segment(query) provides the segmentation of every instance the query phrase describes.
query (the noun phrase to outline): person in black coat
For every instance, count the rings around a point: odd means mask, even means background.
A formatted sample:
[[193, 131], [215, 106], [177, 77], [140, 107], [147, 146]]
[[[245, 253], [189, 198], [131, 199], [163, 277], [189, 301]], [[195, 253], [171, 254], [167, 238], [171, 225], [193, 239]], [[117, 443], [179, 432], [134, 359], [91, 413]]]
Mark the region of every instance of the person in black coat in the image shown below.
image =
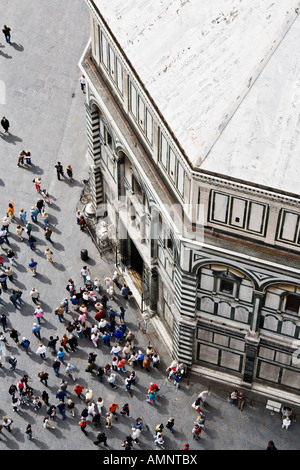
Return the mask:
[[107, 438], [105, 434], [106, 433], [99, 432], [97, 436], [97, 440], [93, 443], [96, 445], [102, 442], [104, 443], [104, 446], [107, 446]]
[[6, 25], [4, 25], [2, 31], [5, 37], [7, 43], [10, 44], [11, 42], [11, 28], [10, 28]]
[[1, 125], [3, 128], [5, 133], [8, 134], [9, 134], [8, 129], [9, 131], [10, 124], [8, 120], [4, 117], [3, 117], [1, 121]]

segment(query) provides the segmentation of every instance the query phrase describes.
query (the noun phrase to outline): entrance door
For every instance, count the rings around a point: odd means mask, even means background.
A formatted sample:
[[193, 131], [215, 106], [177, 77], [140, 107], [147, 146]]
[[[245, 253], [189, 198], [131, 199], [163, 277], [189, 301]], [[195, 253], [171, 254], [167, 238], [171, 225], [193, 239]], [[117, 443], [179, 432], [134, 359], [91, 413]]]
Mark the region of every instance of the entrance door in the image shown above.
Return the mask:
[[142, 278], [143, 272], [143, 260], [140, 254], [132, 240], [130, 240], [131, 263], [131, 269], [135, 270]]
[[143, 290], [142, 282], [143, 280], [143, 273], [144, 265], [143, 260], [140, 254], [132, 240], [130, 238], [130, 267], [128, 270], [133, 281], [135, 285], [141, 293]]

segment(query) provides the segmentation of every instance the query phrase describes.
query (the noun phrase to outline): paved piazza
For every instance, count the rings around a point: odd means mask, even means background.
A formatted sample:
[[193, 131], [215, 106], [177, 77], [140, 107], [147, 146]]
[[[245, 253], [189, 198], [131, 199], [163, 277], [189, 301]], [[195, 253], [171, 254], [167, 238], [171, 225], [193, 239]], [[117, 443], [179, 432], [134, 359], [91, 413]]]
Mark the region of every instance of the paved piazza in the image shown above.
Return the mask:
[[[213, 383], [201, 378], [190, 377], [175, 388], [172, 380], [167, 381], [166, 368], [172, 359], [150, 325], [147, 335], [138, 329], [141, 315], [133, 299], [126, 301], [117, 293], [115, 301], [110, 303], [116, 310], [121, 305], [125, 305], [127, 326], [136, 334], [135, 349], [145, 351], [149, 341], [153, 344], [162, 359], [158, 371], [151, 364], [150, 373], [136, 366], [137, 382], [132, 388], [133, 396], [129, 396], [125, 389], [125, 373], [117, 370], [116, 389], [111, 389], [104, 376], [103, 383], [86, 371], [88, 353], [97, 353], [96, 366], [104, 366], [111, 358], [110, 349], [100, 341], [97, 350], [89, 339], [78, 339], [78, 351], [65, 353], [65, 361], [74, 364], [76, 381], [86, 388], [92, 389], [94, 402], [100, 395], [104, 401], [104, 414], [114, 400], [121, 408], [127, 401], [130, 406], [130, 417], [118, 415], [111, 428], [107, 430], [103, 416], [99, 428], [88, 422], [86, 437], [80, 430], [78, 423], [85, 403], [73, 393], [74, 382], [65, 375], [65, 365], [61, 365], [60, 374], [57, 378], [52, 369], [54, 357], [48, 348], [44, 362], [36, 352], [40, 342], [32, 333], [34, 305], [29, 294], [33, 286], [40, 292], [41, 305], [45, 314], [42, 320], [41, 341], [47, 347], [49, 336], [66, 334], [66, 323], [77, 315], [72, 310], [61, 324], [53, 311], [67, 295], [66, 286], [69, 278], [73, 279], [77, 288], [83, 285], [79, 273], [83, 265], [80, 254], [82, 248], [88, 249], [89, 257], [87, 264], [93, 276], [99, 277], [103, 285], [105, 276], [112, 276], [114, 269], [114, 255], [110, 254], [102, 259], [87, 234], [80, 232], [76, 222], [76, 208], [82, 186], [81, 182], [87, 175], [84, 95], [80, 90], [78, 62], [89, 38], [90, 26], [88, 10], [84, 0], [63, 1], [55, 0], [1, 0], [1, 21], [11, 27], [11, 45], [7, 44], [2, 33], [0, 48], [0, 112], [10, 121], [10, 135], [0, 135], [0, 218], [5, 217], [10, 199], [15, 203], [15, 218], [9, 229], [10, 247], [16, 254], [13, 266], [13, 282], [8, 280], [8, 290], [1, 294], [0, 312], [7, 315], [8, 329], [13, 328], [31, 341], [29, 355], [6, 334], [9, 344], [0, 370], [1, 420], [5, 417], [13, 419], [11, 435], [4, 428], [0, 436], [0, 450], [103, 450], [103, 444], [93, 445], [98, 431], [106, 432], [109, 451], [124, 451], [122, 445], [137, 417], [142, 417], [145, 425], [138, 444], [134, 444], [134, 450], [156, 452], [153, 435], [157, 424], [165, 424], [170, 416], [175, 418], [174, 435], [166, 428], [163, 432], [166, 450], [182, 451], [185, 443], [190, 443], [190, 450], [263, 450], [271, 438], [280, 450], [299, 449], [299, 421], [293, 422], [288, 431], [281, 429], [281, 417], [266, 410], [263, 397], [247, 395], [247, 402], [243, 413], [229, 404], [228, 397], [233, 387], [223, 384]], [[22, 405], [18, 413], [13, 411], [8, 390], [11, 384], [16, 384], [26, 373], [29, 377], [29, 385], [34, 389], [34, 396], [39, 396], [47, 389], [50, 404], [58, 405], [56, 395], [61, 379], [68, 380], [67, 394], [75, 402], [75, 418], [69, 413], [64, 421], [58, 411], [53, 430], [45, 430], [42, 423], [48, 409], [44, 403], [38, 412], [31, 406]], [[41, 216], [33, 224], [32, 234], [36, 240], [36, 251], [31, 251], [25, 234], [23, 242], [16, 234], [20, 208], [24, 208], [30, 220], [30, 208], [36, 204], [38, 196], [33, 181], [41, 177], [42, 186], [50, 192], [52, 204], [46, 206], [52, 231], [54, 264], [47, 262], [44, 252], [46, 244]], [[207, 428], [196, 442], [192, 438], [192, 427], [198, 413], [191, 407], [199, 392], [209, 389], [210, 393], [205, 411]], [[74, 170], [74, 183], [57, 179], [55, 165], [60, 160], [65, 167], [70, 164]], [[145, 401], [151, 380], [160, 386], [156, 408]], [[16, 309], [8, 298], [12, 289], [21, 289], [24, 304]], [[32, 152], [32, 166], [17, 166], [18, 156], [23, 149]], [[27, 266], [32, 256], [37, 262], [37, 276], [33, 278]], [[49, 373], [48, 388], [39, 381], [38, 372], [43, 369]], [[30, 442], [26, 437], [25, 430], [28, 423], [32, 425], [34, 439]], [[15, 370], [9, 370], [9, 355], [15, 356], [18, 362]], [[9, 265], [7, 254], [8, 244], [3, 244], [3, 266]], [[89, 306], [87, 325], [93, 323], [95, 310]]]

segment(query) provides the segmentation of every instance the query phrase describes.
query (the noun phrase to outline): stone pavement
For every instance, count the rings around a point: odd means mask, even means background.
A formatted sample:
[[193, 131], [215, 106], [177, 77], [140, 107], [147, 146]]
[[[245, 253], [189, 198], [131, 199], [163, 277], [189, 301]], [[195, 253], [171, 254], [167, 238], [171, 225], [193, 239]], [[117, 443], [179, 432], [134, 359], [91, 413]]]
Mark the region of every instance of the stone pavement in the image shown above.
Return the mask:
[[[9, 338], [8, 353], [16, 356], [18, 363], [16, 371], [9, 371], [6, 356], [0, 369], [1, 415], [13, 418], [12, 434], [3, 431], [0, 437], [0, 450], [99, 450], [92, 442], [98, 431], [89, 422], [87, 438], [79, 431], [78, 422], [84, 404], [74, 396], [73, 385], [69, 379], [69, 392], [76, 405], [76, 418], [69, 415], [64, 422], [58, 415], [54, 431], [47, 431], [41, 426], [46, 407], [37, 412], [31, 407], [22, 408], [19, 414], [13, 413], [8, 388], [27, 372], [35, 394], [40, 395], [45, 388], [38, 380], [37, 374], [42, 367], [49, 372], [49, 386], [50, 404], [57, 404], [55, 396], [61, 378], [66, 378], [62, 365], [60, 377], [56, 378], [52, 370], [53, 357], [49, 351], [44, 363], [35, 352], [39, 342], [31, 333], [34, 305], [29, 298], [29, 291], [34, 285], [40, 292], [45, 318], [42, 322], [42, 342], [46, 345], [50, 335], [65, 333], [65, 325], [58, 322], [54, 310], [66, 295], [65, 287], [70, 276], [80, 286], [80, 270], [83, 264], [80, 255], [81, 248], [87, 248], [89, 253], [88, 265], [93, 275], [102, 279], [114, 272], [114, 253], [109, 254], [102, 259], [87, 234], [78, 231], [75, 213], [82, 185], [81, 180], [87, 176], [84, 95], [80, 92], [78, 62], [89, 37], [89, 16], [85, 1], [33, 0], [2, 0], [2, 20], [12, 28], [12, 46], [7, 45], [2, 37], [0, 47], [0, 78], [5, 84], [5, 98], [0, 105], [1, 112], [11, 123], [11, 136], [0, 136], [1, 171], [0, 176], [0, 217], [4, 216], [10, 199], [14, 200], [16, 220], [10, 227], [11, 248], [16, 252], [13, 283], [8, 282], [9, 291], [15, 286], [23, 291], [24, 305], [16, 310], [8, 299], [9, 293], [3, 292], [0, 312], [8, 315], [9, 327], [14, 327], [32, 342], [29, 356]], [[151, 369], [150, 373], [137, 368], [138, 381], [133, 388], [133, 398], [128, 397], [124, 384], [125, 374], [117, 371], [117, 389], [112, 391], [104, 378], [103, 384], [85, 371], [88, 353], [96, 350], [89, 340], [79, 340], [79, 352], [66, 354], [66, 361], [71, 361], [76, 367], [76, 377], [83, 386], [92, 388], [95, 397], [104, 397], [105, 410], [114, 399], [121, 406], [126, 402], [130, 403], [131, 417], [120, 417], [111, 429], [106, 429], [102, 421], [100, 429], [107, 433], [109, 450], [122, 450], [121, 444], [130, 431], [135, 418], [140, 415], [146, 424], [139, 443], [134, 449], [155, 451], [153, 435], [156, 424], [166, 421], [172, 415], [175, 419], [175, 433], [164, 430], [166, 450], [182, 450], [184, 442], [189, 442], [191, 450], [264, 450], [268, 440], [273, 439], [279, 450], [299, 450], [299, 421], [293, 422], [288, 431], [282, 430], [280, 417], [266, 410], [264, 398], [251, 395], [243, 412], [230, 405], [228, 385], [208, 382], [202, 378], [190, 376], [177, 390], [171, 381], [167, 381], [165, 369], [172, 359], [150, 324], [146, 335], [137, 328], [141, 317], [133, 299], [125, 301], [117, 295], [114, 307], [125, 304], [127, 325], [137, 334], [135, 348], [144, 350], [149, 342], [153, 343], [162, 359], [159, 371]], [[38, 198], [32, 180], [38, 176], [42, 178], [42, 184], [52, 195], [52, 205], [48, 207], [50, 225], [53, 231], [54, 264], [47, 263], [43, 253], [46, 245], [43, 235], [42, 220], [34, 224], [33, 233], [37, 240], [37, 250], [32, 252], [26, 242], [18, 240], [15, 230], [21, 206], [28, 212]], [[196, 412], [190, 407], [198, 393], [208, 387], [210, 394], [206, 411], [206, 430], [199, 441], [192, 441], [191, 431]], [[58, 160], [74, 168], [75, 183], [57, 180], [54, 166]], [[149, 383], [153, 380], [160, 385], [156, 408], [145, 402]], [[16, 167], [18, 155], [23, 148], [32, 152], [33, 167]], [[111, 357], [109, 350], [101, 343], [97, 351], [96, 365], [104, 365]], [[38, 262], [38, 275], [33, 279], [27, 267], [32, 254]], [[27, 423], [32, 423], [34, 440], [29, 443], [24, 433]], [[93, 310], [89, 310], [89, 321], [93, 322]], [[4, 266], [8, 261], [4, 255]]]

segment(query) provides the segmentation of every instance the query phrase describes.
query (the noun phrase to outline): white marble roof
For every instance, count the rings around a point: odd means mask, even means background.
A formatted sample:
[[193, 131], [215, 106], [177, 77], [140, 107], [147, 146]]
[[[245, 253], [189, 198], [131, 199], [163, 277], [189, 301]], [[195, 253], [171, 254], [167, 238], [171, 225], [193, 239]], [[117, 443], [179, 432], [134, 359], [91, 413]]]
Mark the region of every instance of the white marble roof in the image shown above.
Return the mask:
[[300, 60], [299, 45], [300, 19], [296, 12], [300, 0], [95, 0], [96, 5], [167, 122], [193, 166], [299, 194], [300, 158], [299, 126], [300, 122]]

